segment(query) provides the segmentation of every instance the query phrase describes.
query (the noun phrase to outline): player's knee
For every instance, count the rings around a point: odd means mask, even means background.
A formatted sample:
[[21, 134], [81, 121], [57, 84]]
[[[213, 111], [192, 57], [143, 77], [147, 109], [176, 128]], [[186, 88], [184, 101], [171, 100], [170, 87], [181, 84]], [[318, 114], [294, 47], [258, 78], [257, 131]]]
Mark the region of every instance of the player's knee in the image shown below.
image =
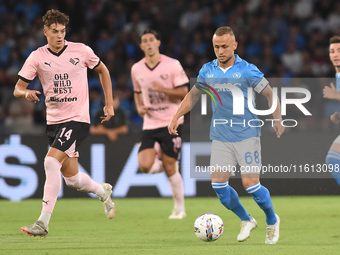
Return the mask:
[[147, 160], [140, 160], [140, 158], [138, 162], [140, 171], [144, 173], [149, 173], [150, 169], [151, 171], [152, 163], [154, 163], [150, 161], [150, 162]]
[[148, 173], [150, 170], [150, 168], [142, 166], [139, 166], [140, 171], [144, 173]]
[[246, 188], [246, 192], [248, 188], [259, 183], [259, 178], [242, 178], [242, 183], [245, 190]]
[[77, 175], [70, 177], [63, 177], [65, 181], [66, 185], [72, 188], [77, 188], [77, 190], [80, 186], [80, 176], [78, 173]]
[[58, 160], [53, 157], [49, 156], [46, 156], [44, 160], [44, 165], [45, 171], [54, 170], [60, 169], [61, 168], [61, 164]]
[[138, 161], [140, 171], [144, 173], [148, 173], [149, 172], [151, 168], [151, 164], [147, 164], [145, 161], [139, 160], [139, 163]]
[[164, 164], [164, 170], [167, 176], [169, 177], [173, 176], [176, 172], [176, 167], [168, 167], [170, 166], [166, 167]]

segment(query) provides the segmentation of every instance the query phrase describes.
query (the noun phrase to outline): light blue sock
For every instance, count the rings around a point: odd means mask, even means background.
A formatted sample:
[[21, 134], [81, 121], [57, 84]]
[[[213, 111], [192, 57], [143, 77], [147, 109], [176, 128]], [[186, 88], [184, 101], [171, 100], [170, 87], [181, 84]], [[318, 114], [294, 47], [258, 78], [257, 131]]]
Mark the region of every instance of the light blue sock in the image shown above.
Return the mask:
[[228, 181], [226, 182], [212, 182], [212, 186], [216, 193], [221, 203], [228, 209], [234, 212], [241, 220], [242, 221], [249, 220], [252, 218], [251, 217], [240, 202], [239, 197], [237, 193], [233, 188], [228, 185]]
[[327, 165], [328, 165], [332, 165], [332, 168], [329, 166], [329, 169], [332, 170], [332, 174], [334, 178], [340, 187], [340, 168], [339, 170], [340, 164], [340, 153], [336, 151], [332, 150], [330, 150], [327, 155], [325, 161]]
[[276, 218], [273, 207], [270, 195], [268, 189], [263, 186], [262, 186], [259, 181], [258, 183], [249, 187], [245, 189], [248, 193], [252, 195], [252, 196], [255, 201], [264, 212], [266, 216], [266, 221], [268, 225], [273, 225], [275, 224], [277, 219]]

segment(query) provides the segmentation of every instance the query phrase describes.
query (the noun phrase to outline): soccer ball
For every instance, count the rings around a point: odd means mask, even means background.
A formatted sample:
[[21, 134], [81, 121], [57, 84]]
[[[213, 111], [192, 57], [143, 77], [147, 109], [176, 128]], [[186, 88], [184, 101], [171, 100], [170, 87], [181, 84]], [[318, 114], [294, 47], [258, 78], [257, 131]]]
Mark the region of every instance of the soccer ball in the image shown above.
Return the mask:
[[196, 220], [194, 224], [194, 229], [196, 236], [200, 239], [204, 241], [214, 241], [218, 239], [222, 234], [224, 229], [224, 225], [222, 220], [218, 215], [211, 213], [207, 213], [200, 215]]

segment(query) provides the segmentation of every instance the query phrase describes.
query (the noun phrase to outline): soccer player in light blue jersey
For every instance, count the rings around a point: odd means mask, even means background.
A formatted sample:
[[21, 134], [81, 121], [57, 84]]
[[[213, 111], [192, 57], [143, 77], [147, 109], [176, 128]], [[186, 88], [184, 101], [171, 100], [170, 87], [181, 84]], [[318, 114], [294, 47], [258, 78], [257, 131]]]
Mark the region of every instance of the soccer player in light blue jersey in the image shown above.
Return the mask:
[[[335, 69], [336, 73], [336, 86], [332, 83], [324, 88], [323, 91], [324, 98], [329, 99], [340, 101], [340, 36], [333, 36], [330, 40], [329, 52], [329, 56], [332, 63]], [[340, 168], [339, 170], [340, 164], [340, 134], [334, 141], [331, 146], [326, 157], [326, 161], [332, 174], [339, 185], [340, 185]], [[336, 124], [340, 123], [340, 112], [336, 112], [332, 114], [330, 118], [332, 122]]]
[[[274, 210], [268, 189], [261, 185], [259, 178], [261, 167], [261, 152], [260, 139], [261, 131], [259, 125], [253, 122], [260, 121], [254, 111], [248, 107], [248, 96], [254, 104], [254, 93], [249, 93], [249, 89], [263, 95], [267, 98], [270, 110], [275, 101], [272, 125], [278, 138], [283, 134], [284, 128], [281, 124], [282, 119], [280, 105], [278, 98], [274, 97], [272, 89], [263, 75], [256, 66], [247, 62], [234, 53], [237, 47], [235, 36], [231, 28], [226, 26], [217, 29], [213, 35], [212, 42], [217, 59], [205, 64], [201, 69], [196, 84], [186, 96], [177, 110], [168, 127], [170, 134], [177, 135], [178, 118], [190, 111], [197, 102], [201, 94], [209, 88], [217, 93], [221, 100], [221, 104], [212, 104], [213, 115], [210, 131], [210, 138], [212, 142], [210, 165], [224, 167], [224, 169], [232, 169], [238, 164], [240, 165], [242, 181], [244, 187], [248, 193], [252, 195], [255, 201], [264, 212], [266, 216], [267, 228], [265, 244], [276, 244], [279, 238], [279, 231], [280, 219]], [[238, 242], [243, 242], [250, 236], [250, 232], [257, 227], [257, 222], [246, 210], [240, 202], [238, 194], [229, 184], [229, 179], [233, 171], [210, 172], [212, 185], [221, 203], [228, 209], [235, 213], [241, 219], [241, 230], [237, 238]]]

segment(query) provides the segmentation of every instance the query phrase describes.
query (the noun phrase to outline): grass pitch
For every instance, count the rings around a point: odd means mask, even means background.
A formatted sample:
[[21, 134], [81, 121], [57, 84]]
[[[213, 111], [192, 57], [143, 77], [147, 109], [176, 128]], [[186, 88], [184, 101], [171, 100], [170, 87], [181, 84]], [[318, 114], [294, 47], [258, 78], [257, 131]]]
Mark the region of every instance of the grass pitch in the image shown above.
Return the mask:
[[[173, 205], [172, 199], [165, 198], [115, 199], [117, 209], [115, 218], [110, 220], [105, 217], [101, 203], [95, 199], [59, 199], [50, 223], [48, 236], [44, 239], [38, 237], [34, 238], [22, 233], [19, 227], [32, 224], [40, 214], [41, 200], [25, 200], [21, 202], [11, 202], [4, 200], [0, 200], [0, 254], [73, 254], [120, 254], [174, 254], [178, 255], [189, 254], [296, 254], [339, 254], [340, 244], [340, 196], [320, 196], [318, 197], [273, 197], [273, 201], [277, 214], [281, 217], [280, 240], [276, 245], [264, 245], [266, 226], [264, 213], [260, 210], [251, 197], [241, 197], [241, 201], [247, 209], [258, 222], [259, 227], [251, 233], [251, 237], [243, 243], [238, 243], [236, 239], [239, 229], [240, 222], [234, 214], [226, 210], [215, 197], [207, 198], [186, 198], [187, 219], [179, 220], [167, 220]], [[223, 219], [225, 227], [223, 235], [216, 242], [203, 242], [196, 237], [193, 230], [193, 223], [198, 216], [206, 212], [216, 213]]]

